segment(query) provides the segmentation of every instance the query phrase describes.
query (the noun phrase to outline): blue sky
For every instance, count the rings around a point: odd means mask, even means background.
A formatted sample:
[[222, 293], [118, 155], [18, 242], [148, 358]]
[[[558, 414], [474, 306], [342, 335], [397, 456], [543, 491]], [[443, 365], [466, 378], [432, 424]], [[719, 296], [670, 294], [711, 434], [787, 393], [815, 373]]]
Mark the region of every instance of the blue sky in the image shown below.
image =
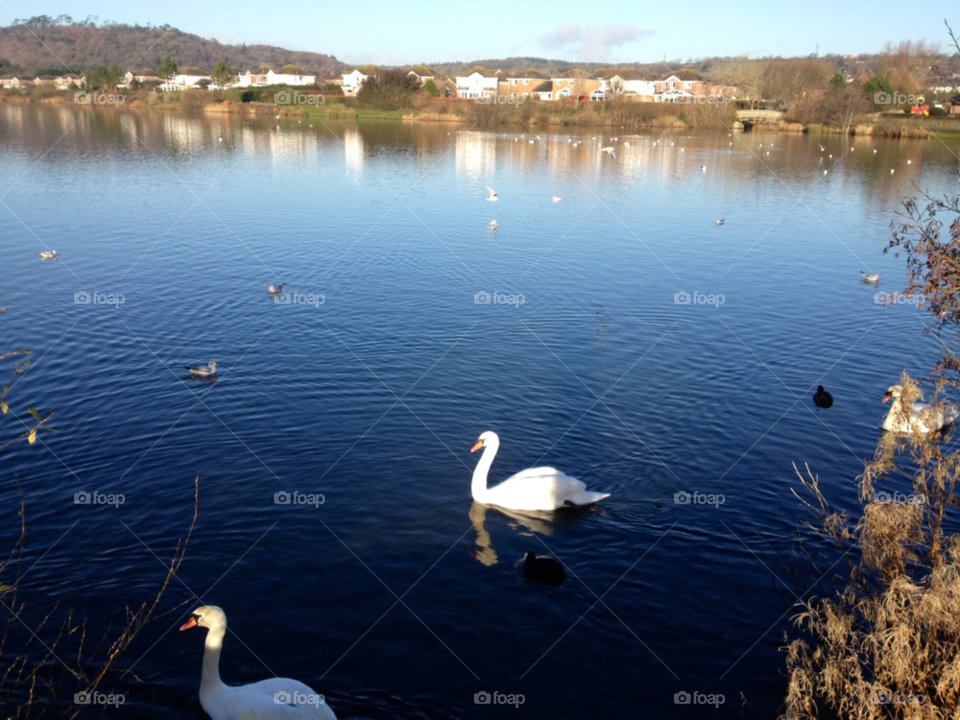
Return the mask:
[[80, 20], [91, 14], [118, 22], [164, 24], [229, 43], [262, 43], [331, 54], [348, 63], [373, 62], [387, 64], [492, 58], [519, 55], [576, 60], [619, 62], [693, 58], [717, 55], [806, 55], [815, 52], [862, 53], [878, 51], [886, 41], [925, 39], [939, 43], [946, 52], [945, 17], [960, 31], [960, 6], [938, 2], [793, 0], [778, 3], [744, 0], [735, 3], [699, 0], [683, 3], [600, 0], [557, 0], [520, 3], [497, 0], [475, 3], [404, 0], [365, 0], [361, 2], [304, 3], [291, 0], [212, 2], [208, 0], [172, 0], [162, 3], [132, 3], [127, 0], [54, 0], [50, 2], [0, 0], [0, 24], [7, 25], [16, 17], [66, 14]]

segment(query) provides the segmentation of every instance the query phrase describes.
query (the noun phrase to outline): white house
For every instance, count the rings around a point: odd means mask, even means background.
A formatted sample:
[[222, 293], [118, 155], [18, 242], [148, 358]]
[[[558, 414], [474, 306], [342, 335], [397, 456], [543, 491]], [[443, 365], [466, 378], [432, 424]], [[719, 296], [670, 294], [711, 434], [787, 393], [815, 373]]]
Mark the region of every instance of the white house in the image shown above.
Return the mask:
[[345, 96], [355, 97], [363, 83], [368, 78], [378, 73], [381, 69], [374, 65], [364, 65], [342, 75], [341, 88]]
[[279, 85], [302, 86], [315, 84], [316, 76], [301, 73], [289, 72], [285, 73], [276, 71], [270, 68], [260, 68], [254, 71], [249, 70], [245, 73], [239, 75], [236, 85], [240, 87], [259, 87], [271, 85]]
[[455, 76], [457, 96], [462, 99], [477, 99], [482, 97], [495, 95], [498, 90], [499, 74], [493, 71], [476, 69], [467, 76]]
[[201, 80], [207, 80], [205, 86], [210, 83], [211, 77], [198, 68], [184, 68], [173, 78], [166, 81], [160, 85], [160, 89], [167, 91], [179, 91], [187, 89], [197, 89]]
[[414, 76], [422, 87], [427, 81], [436, 79], [434, 73], [428, 66], [422, 65], [418, 65], [408, 72], [408, 76]]

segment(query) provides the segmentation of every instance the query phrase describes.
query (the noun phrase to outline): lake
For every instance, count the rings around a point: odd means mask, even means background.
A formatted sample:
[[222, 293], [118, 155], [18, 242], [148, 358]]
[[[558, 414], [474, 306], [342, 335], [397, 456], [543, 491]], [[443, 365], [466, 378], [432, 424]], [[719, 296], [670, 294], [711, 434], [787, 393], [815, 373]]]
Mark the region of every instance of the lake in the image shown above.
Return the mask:
[[[30, 347], [34, 363], [12, 392], [3, 438], [13, 437], [28, 406], [56, 414], [53, 432], [0, 451], [4, 555], [19, 535], [19, 482], [26, 508], [27, 537], [19, 595], [23, 624], [51, 643], [59, 626], [42, 623], [55, 601], [85, 618], [94, 637], [156, 594], [177, 543], [189, 530], [199, 475], [199, 514], [187, 556], [160, 607], [188, 602], [144, 630], [100, 690], [125, 694], [124, 717], [204, 718], [198, 699], [204, 631], [176, 632], [197, 604], [220, 605], [230, 620], [220, 671], [228, 685], [292, 676], [322, 692], [339, 718], [598, 717], [775, 717], [786, 692], [783, 646], [798, 597], [818, 580], [796, 555], [801, 537], [815, 550], [792, 464], [808, 463], [836, 508], [859, 512], [856, 480], [880, 435], [884, 391], [905, 371], [925, 377], [937, 358], [936, 342], [922, 333], [927, 317], [912, 304], [878, 305], [874, 294], [905, 288], [904, 259], [882, 254], [901, 194], [958, 192], [956, 142], [714, 131], [536, 128], [206, 116], [2, 103], [0, 107], [0, 233], [5, 281], [0, 288], [3, 351]], [[528, 516], [471, 503], [472, 444], [487, 429], [501, 436], [491, 482], [536, 465], [553, 465], [611, 496], [594, 507]], [[557, 589], [525, 580], [519, 563], [527, 550], [561, 559], [570, 577]], [[724, 696], [719, 707], [675, 704], [676, 693]], [[217, 382], [192, 381], [185, 366], [220, 363]], [[523, 696], [523, 706], [474, 704], [481, 692]], [[811, 398], [819, 383], [834, 395], [833, 408], [818, 411]], [[286, 283], [285, 303], [270, 300], [267, 284]], [[883, 273], [878, 288], [861, 283], [860, 271]], [[302, 503], [277, 504], [276, 493], [298, 493]], [[39, 261], [45, 249], [58, 249], [60, 261]]]

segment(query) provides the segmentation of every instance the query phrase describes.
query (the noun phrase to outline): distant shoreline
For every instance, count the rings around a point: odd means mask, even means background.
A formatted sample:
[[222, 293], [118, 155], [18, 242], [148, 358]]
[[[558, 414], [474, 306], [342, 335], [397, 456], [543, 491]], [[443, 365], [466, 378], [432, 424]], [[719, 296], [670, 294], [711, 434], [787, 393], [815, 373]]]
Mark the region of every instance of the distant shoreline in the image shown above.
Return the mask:
[[[518, 108], [499, 108], [466, 101], [438, 100], [421, 109], [379, 110], [356, 107], [352, 97], [350, 106], [342, 99], [318, 105], [292, 107], [260, 102], [241, 102], [211, 98], [189, 91], [178, 96], [178, 102], [170, 102], [165, 94], [158, 99], [134, 92], [126, 94], [122, 103], [101, 109], [155, 110], [214, 115], [236, 115], [250, 118], [271, 115], [293, 118], [327, 118], [339, 120], [385, 120], [405, 122], [508, 124], [519, 124], [543, 127], [596, 127], [613, 126], [640, 129], [658, 128], [743, 130], [732, 109], [708, 108], [709, 112], [698, 112], [698, 107], [665, 107], [661, 104], [629, 103], [624, 116], [613, 112], [598, 113], [584, 103], [581, 108], [551, 107], [545, 102], [531, 104], [527, 117], [521, 117]], [[920, 139], [935, 137], [960, 138], [960, 116], [925, 118], [922, 124], [915, 117], [869, 116], [870, 122], [858, 124], [847, 131], [823, 125], [806, 125], [788, 120], [752, 125], [751, 132], [781, 132], [836, 135], [841, 134]], [[65, 94], [39, 99], [24, 96], [0, 94], [0, 102], [49, 105], [75, 105]], [[76, 105], [91, 109], [100, 106]]]

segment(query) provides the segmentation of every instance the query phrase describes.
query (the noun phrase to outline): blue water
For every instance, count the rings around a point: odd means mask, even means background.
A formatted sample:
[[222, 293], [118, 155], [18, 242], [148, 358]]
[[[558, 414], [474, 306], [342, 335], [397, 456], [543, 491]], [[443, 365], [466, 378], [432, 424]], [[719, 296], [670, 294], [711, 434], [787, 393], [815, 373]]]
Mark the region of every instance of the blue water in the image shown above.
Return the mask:
[[[791, 462], [809, 465], [838, 509], [857, 510], [855, 481], [879, 438], [883, 391], [904, 371], [926, 376], [938, 352], [916, 307], [878, 305], [859, 271], [883, 272], [879, 290], [903, 290], [904, 261], [883, 253], [900, 193], [957, 191], [957, 148], [929, 141], [679, 131], [550, 133], [541, 130], [391, 123], [333, 125], [0, 104], [1, 350], [31, 348], [35, 362], [11, 394], [2, 439], [14, 436], [28, 406], [51, 413], [58, 432], [0, 451], [3, 548], [18, 537], [19, 482], [27, 509], [21, 620], [49, 643], [57, 632], [41, 621], [57, 599], [83, 617], [96, 638], [157, 591], [170, 556], [192, 519], [194, 478], [199, 475], [199, 516], [187, 556], [161, 607], [187, 603], [146, 628], [131, 648], [99, 689], [126, 694], [123, 717], [204, 718], [197, 699], [203, 631], [176, 632], [194, 605], [219, 604], [230, 618], [220, 674], [231, 685], [290, 675], [316, 688], [341, 718], [463, 718], [517, 711], [473, 704], [476, 692], [522, 693], [527, 717], [773, 717], [785, 696], [783, 643], [795, 599], [789, 573], [798, 537], [812, 543]], [[553, 465], [612, 496], [590, 510], [526, 517], [471, 505], [472, 445], [485, 429], [502, 437], [491, 480], [539, 464]], [[556, 590], [525, 581], [517, 564], [527, 549], [561, 558], [571, 577]], [[721, 709], [674, 705], [680, 691], [724, 694]], [[265, 287], [279, 281], [314, 304], [274, 304]], [[323, 494], [319, 507], [276, 505], [279, 491]], [[183, 366], [219, 362], [218, 382], [189, 381]], [[124, 495], [119, 507], [74, 504], [81, 491]], [[674, 503], [681, 491], [724, 496], [720, 507]], [[724, 296], [720, 306], [675, 304], [675, 293]], [[74, 303], [80, 292], [124, 296], [120, 305]], [[820, 383], [834, 394], [834, 408], [817, 412], [810, 397]], [[523, 297], [523, 304], [477, 304], [480, 292]], [[597, 136], [618, 149], [616, 160], [599, 153]], [[57, 248], [61, 261], [40, 262], [36, 252]], [[488, 184], [501, 200], [486, 202]]]

